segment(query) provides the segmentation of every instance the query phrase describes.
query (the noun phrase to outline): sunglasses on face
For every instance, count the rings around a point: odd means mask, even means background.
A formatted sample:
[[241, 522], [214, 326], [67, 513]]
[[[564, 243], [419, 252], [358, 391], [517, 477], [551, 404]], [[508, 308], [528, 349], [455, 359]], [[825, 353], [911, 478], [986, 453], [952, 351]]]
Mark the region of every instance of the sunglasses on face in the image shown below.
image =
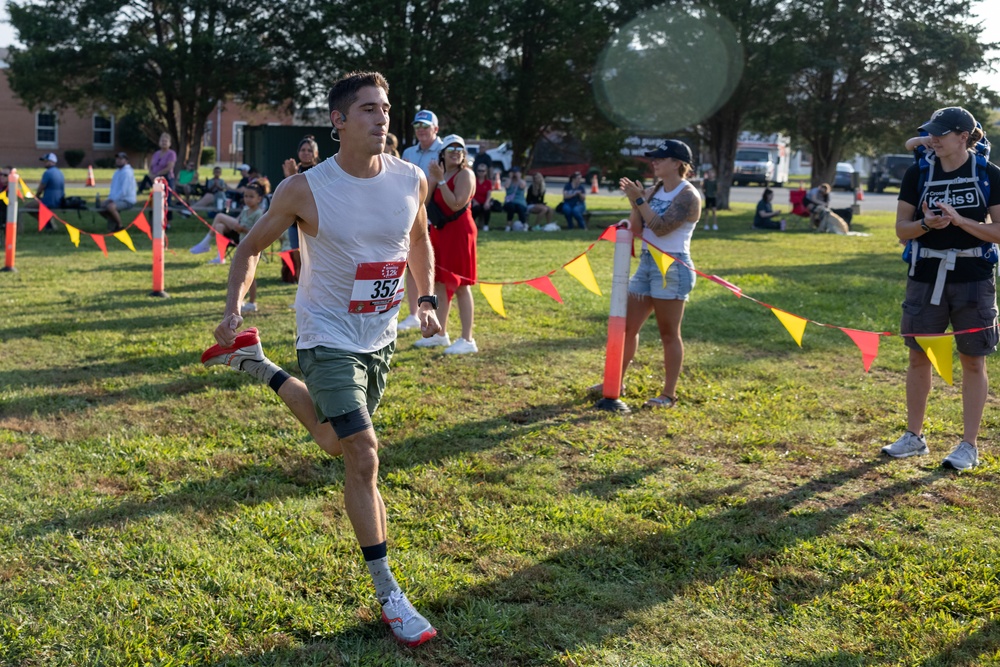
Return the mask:
[[444, 150], [449, 153], [457, 153], [464, 152], [464, 149], [460, 147], [448, 147]]
[[417, 129], [428, 129], [433, 126], [429, 125], [431, 124], [421, 122], [419, 123], [415, 123], [414, 122], [413, 127]]

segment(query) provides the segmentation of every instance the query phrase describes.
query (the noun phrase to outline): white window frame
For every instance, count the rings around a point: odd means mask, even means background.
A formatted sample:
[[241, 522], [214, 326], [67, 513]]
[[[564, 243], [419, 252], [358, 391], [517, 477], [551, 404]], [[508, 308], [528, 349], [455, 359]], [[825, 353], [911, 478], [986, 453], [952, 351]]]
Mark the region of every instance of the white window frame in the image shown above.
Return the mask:
[[243, 154], [244, 146], [244, 128], [249, 124], [245, 121], [234, 121], [232, 128], [232, 143], [235, 153]]
[[[105, 116], [98, 114], [93, 114], [92, 121], [93, 149], [110, 149], [114, 147], [115, 137], [115, 119], [113, 115]], [[105, 143], [98, 143], [96, 139], [98, 131], [109, 133], [109, 142]], [[103, 128], [97, 129], [97, 118], [107, 119], [110, 123], [110, 128]]]
[[[59, 130], [59, 121], [57, 112], [50, 110], [40, 110], [35, 113], [35, 142], [37, 148], [58, 148]], [[53, 141], [39, 141], [39, 132], [43, 129], [52, 129], [54, 137]], [[51, 115], [54, 119], [52, 126], [42, 126], [39, 121], [42, 114]]]

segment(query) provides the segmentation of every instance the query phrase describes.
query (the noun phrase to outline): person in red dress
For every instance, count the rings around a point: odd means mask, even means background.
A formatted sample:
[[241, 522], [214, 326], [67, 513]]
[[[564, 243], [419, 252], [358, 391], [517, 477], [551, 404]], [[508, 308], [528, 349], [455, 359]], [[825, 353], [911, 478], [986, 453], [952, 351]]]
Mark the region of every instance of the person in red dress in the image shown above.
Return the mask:
[[[477, 228], [469, 205], [475, 190], [475, 178], [468, 166], [464, 139], [456, 134], [444, 138], [439, 160], [430, 164], [428, 206], [438, 206], [444, 221], [430, 227], [430, 237], [435, 259], [435, 290], [439, 301], [438, 314], [442, 330], [436, 335], [418, 340], [415, 345], [419, 347], [445, 346], [444, 354], [466, 354], [479, 352], [473, 336], [474, 303], [471, 287], [477, 280]], [[452, 293], [457, 304], [462, 332], [461, 337], [452, 343], [447, 331], [447, 325]]]

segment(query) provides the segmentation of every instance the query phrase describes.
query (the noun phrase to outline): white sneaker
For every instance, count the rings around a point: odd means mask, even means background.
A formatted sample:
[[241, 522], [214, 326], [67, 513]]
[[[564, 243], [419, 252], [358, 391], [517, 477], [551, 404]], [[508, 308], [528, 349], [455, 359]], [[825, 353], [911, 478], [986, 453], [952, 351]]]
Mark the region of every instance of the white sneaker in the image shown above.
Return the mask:
[[924, 435], [918, 436], [907, 430], [899, 439], [890, 445], [884, 446], [881, 450], [882, 453], [894, 458], [904, 458], [917, 455], [922, 455], [930, 453]]
[[446, 334], [442, 335], [440, 334], [436, 334], [432, 336], [418, 339], [414, 344], [415, 347], [426, 348], [442, 346], [446, 347], [451, 345], [450, 337]]
[[397, 323], [397, 331], [404, 331], [412, 329], [419, 329], [420, 325], [419, 319], [416, 315], [412, 314]]
[[978, 451], [975, 446], [963, 440], [959, 445], [955, 447], [949, 455], [943, 460], [942, 466], [956, 470], [967, 470], [975, 467], [979, 464], [978, 455]]
[[714, 231], [718, 231], [718, 229], [719, 229], [717, 224], [713, 224], [712, 229]]
[[456, 342], [447, 347], [443, 352], [445, 354], [463, 354], [478, 353], [478, 348], [474, 340], [468, 340], [462, 337], [460, 337]]
[[389, 625], [395, 638], [402, 643], [412, 648], [418, 646], [436, 636], [437, 630], [420, 614], [415, 609], [402, 591], [397, 590], [390, 593], [388, 600], [382, 606], [382, 621]]
[[209, 239], [203, 239], [203, 240], [191, 248], [190, 251], [191, 254], [203, 254], [209, 252], [211, 249], [211, 243]]
[[511, 230], [511, 226], [509, 225], [508, 224], [505, 228], [505, 232], [510, 232]]
[[704, 230], [706, 230], [706, 231], [710, 229], [709, 225], [706, 222], [704, 225]]
[[241, 314], [243, 315], [256, 312], [258, 311], [256, 304], [253, 302], [247, 302], [242, 305], [241, 310]]
[[222, 259], [217, 256], [207, 262], [209, 264], [215, 264], [217, 265], [226, 264], [226, 263], [225, 259]]
[[488, 225], [484, 225], [482, 229], [483, 232], [489, 232], [490, 230], [490, 229]]

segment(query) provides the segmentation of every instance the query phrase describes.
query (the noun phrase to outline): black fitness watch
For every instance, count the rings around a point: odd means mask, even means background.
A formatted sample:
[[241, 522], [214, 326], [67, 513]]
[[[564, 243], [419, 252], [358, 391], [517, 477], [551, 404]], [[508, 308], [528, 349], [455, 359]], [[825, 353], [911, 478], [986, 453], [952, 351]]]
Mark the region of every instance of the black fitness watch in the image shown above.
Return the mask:
[[417, 303], [418, 303], [418, 307], [424, 303], [427, 303], [431, 305], [432, 309], [437, 310], [438, 306], [438, 299], [436, 295], [425, 295], [419, 297]]
[[921, 227], [923, 231], [927, 232], [931, 231], [931, 228], [927, 225], [923, 219], [921, 219], [920, 222], [920, 227]]
[[634, 201], [635, 205], [638, 206], [643, 205], [641, 204], [645, 203], [645, 199], [641, 196]]

